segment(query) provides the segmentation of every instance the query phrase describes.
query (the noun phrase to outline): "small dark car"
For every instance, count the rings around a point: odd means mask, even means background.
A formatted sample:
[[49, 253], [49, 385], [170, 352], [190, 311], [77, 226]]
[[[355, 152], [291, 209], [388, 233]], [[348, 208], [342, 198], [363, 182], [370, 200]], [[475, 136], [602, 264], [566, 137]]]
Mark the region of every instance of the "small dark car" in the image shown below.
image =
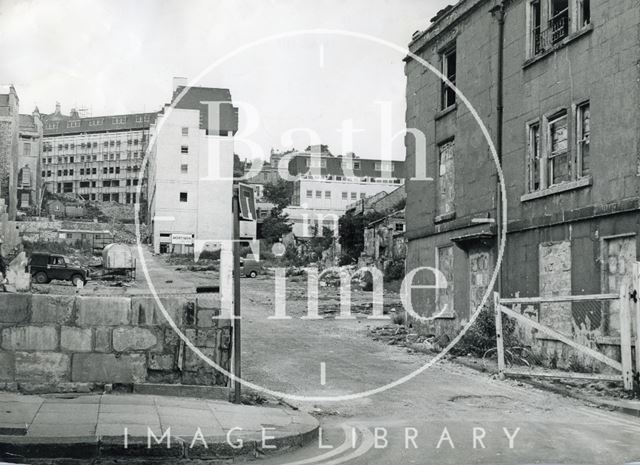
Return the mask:
[[262, 269], [261, 265], [256, 261], [252, 259], [246, 258], [240, 258], [240, 275], [246, 277], [255, 278], [261, 273]]
[[28, 268], [36, 283], [47, 283], [53, 279], [71, 281], [75, 287], [80, 282], [86, 285], [89, 275], [88, 269], [72, 265], [64, 256], [55, 254], [45, 253], [33, 253], [30, 258]]

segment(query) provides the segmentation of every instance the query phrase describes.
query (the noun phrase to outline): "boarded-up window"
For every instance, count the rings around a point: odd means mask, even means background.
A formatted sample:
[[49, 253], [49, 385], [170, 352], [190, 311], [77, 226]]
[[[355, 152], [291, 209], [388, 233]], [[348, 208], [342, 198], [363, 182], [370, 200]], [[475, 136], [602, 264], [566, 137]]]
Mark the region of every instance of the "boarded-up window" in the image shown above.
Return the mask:
[[[633, 284], [633, 265], [636, 260], [636, 236], [613, 238], [604, 240], [602, 253], [603, 271], [603, 292], [616, 294], [620, 292], [621, 285], [625, 284], [630, 288]], [[619, 322], [619, 302], [611, 302], [605, 312], [602, 324], [603, 334], [607, 336], [618, 336], [620, 327]]]
[[454, 212], [455, 190], [454, 155], [454, 140], [441, 145], [439, 148], [439, 164], [438, 187], [438, 214], [441, 215]]
[[447, 246], [436, 249], [437, 268], [446, 279], [446, 287], [443, 283], [439, 283], [444, 287], [436, 289], [436, 304], [437, 314], [442, 315], [452, 315], [454, 312], [454, 252], [453, 246]]
[[[541, 297], [564, 296], [571, 296], [571, 241], [553, 243], [544, 243], [539, 245], [539, 285]], [[540, 322], [559, 332], [570, 336], [572, 332], [572, 318], [571, 303], [552, 303], [540, 305]]]
[[[470, 311], [474, 312], [482, 302], [482, 300], [487, 290], [487, 287], [491, 279], [492, 271], [492, 258], [489, 250], [477, 248], [469, 250], [469, 285]], [[485, 304], [491, 303], [489, 299], [486, 299]]]
[[536, 122], [537, 123], [530, 124], [528, 130], [529, 137], [528, 144], [528, 156], [529, 182], [528, 191], [533, 192], [539, 190], [541, 187], [541, 172], [540, 167], [541, 167], [540, 132], [540, 124]]

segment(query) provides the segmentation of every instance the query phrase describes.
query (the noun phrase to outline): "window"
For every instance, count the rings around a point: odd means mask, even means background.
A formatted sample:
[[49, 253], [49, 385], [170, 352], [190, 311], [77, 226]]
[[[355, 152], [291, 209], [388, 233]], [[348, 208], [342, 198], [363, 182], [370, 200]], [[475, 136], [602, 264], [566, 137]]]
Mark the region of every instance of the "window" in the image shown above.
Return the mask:
[[80, 125], [80, 121], [78, 120], [74, 120], [72, 121], [68, 121], [67, 123], [67, 127], [70, 128], [79, 127]]
[[380, 162], [375, 162], [374, 167], [375, 170], [381, 172], [388, 173], [388, 174], [392, 173], [393, 169], [393, 162], [386, 161], [382, 161]]
[[589, 175], [591, 171], [590, 166], [590, 103], [586, 102], [578, 106], [576, 110], [576, 115], [577, 119], [576, 124], [576, 137], [577, 159], [577, 170], [578, 176], [584, 176]]
[[331, 191], [325, 191], [325, 199], [330, 199], [331, 197]]
[[105, 167], [103, 169], [103, 174], [107, 174], [108, 173], [108, 169], [109, 168]]
[[455, 198], [455, 184], [454, 161], [454, 140], [440, 145], [439, 151], [438, 185], [437, 198], [437, 207], [438, 215], [452, 214], [455, 210], [454, 204]]
[[305, 160], [305, 166], [307, 167], [322, 168], [326, 168], [327, 166], [327, 160], [316, 156], [311, 156], [313, 157], [307, 158]]
[[140, 116], [136, 116], [135, 122], [138, 123], [144, 122], [143, 121], [143, 119], [142, 115], [138, 115]]
[[80, 187], [83, 188], [89, 188], [90, 186], [90, 182], [88, 181], [81, 181], [80, 183]]
[[94, 201], [96, 200], [96, 195], [97, 194], [93, 193], [91, 195], [91, 200]]
[[311, 190], [307, 190], [306, 193], [306, 197], [308, 198], [312, 198], [313, 196], [313, 191]]
[[109, 180], [104, 180], [102, 184], [104, 188], [105, 187], [111, 187], [111, 181]]
[[119, 174], [120, 172], [120, 167], [118, 166], [119, 167], [115, 167], [115, 174]]
[[404, 230], [404, 224], [402, 223], [395, 223], [395, 231], [399, 232], [403, 232]]
[[357, 193], [353, 192], [351, 194], [351, 200], [356, 200], [357, 198]]
[[572, 32], [578, 31], [591, 23], [591, 17], [590, 0], [529, 0], [527, 14], [528, 14], [529, 56], [532, 57], [542, 53], [561, 42]]
[[106, 193], [102, 195], [102, 197], [103, 201], [108, 202], [110, 201], [110, 194]]
[[84, 169], [82, 168], [80, 168], [80, 174], [81, 176], [84, 175]]
[[549, 185], [552, 185], [571, 180], [571, 170], [568, 147], [568, 129], [567, 125], [568, 121], [567, 114], [565, 113], [548, 121], [549, 148], [548, 161], [548, 175]]
[[27, 142], [26, 141], [23, 145], [23, 152], [24, 156], [30, 156], [31, 150], [31, 143]]
[[94, 188], [96, 187], [96, 181], [91, 181], [91, 187]]
[[348, 193], [346, 192], [342, 192], [342, 199], [344, 200], [348, 200]]
[[[456, 49], [454, 47], [441, 54], [442, 74], [454, 85], [456, 85]], [[454, 90], [446, 82], [442, 81], [441, 92], [441, 106], [443, 110], [455, 104], [456, 98]]]
[[353, 166], [355, 170], [359, 170], [361, 169], [361, 165], [360, 161], [354, 161], [353, 164]]
[[182, 136], [188, 136], [189, 134], [189, 128], [187, 127], [183, 127], [182, 126], [181, 131]]
[[94, 175], [98, 174], [97, 173], [97, 168], [92, 168], [91, 170], [91, 174]]
[[114, 174], [114, 167], [109, 167], [108, 171], [110, 174]]
[[189, 153], [189, 147], [185, 145], [182, 145], [181, 148], [181, 152], [182, 154], [186, 154]]
[[188, 165], [186, 164], [181, 164], [181, 173], [185, 174], [188, 173]]
[[528, 181], [528, 191], [531, 192], [539, 190], [541, 185], [541, 158], [540, 135], [540, 125], [538, 121], [530, 124], [528, 128], [528, 168], [529, 172]]
[[322, 191], [318, 190], [317, 189], [315, 193], [316, 197], [317, 198], [322, 198]]
[[125, 124], [126, 122], [126, 116], [120, 116], [116, 117], [113, 117], [112, 119], [112, 123], [115, 124]]
[[188, 201], [188, 193], [186, 192], [180, 192], [179, 197], [180, 202], [185, 203]]

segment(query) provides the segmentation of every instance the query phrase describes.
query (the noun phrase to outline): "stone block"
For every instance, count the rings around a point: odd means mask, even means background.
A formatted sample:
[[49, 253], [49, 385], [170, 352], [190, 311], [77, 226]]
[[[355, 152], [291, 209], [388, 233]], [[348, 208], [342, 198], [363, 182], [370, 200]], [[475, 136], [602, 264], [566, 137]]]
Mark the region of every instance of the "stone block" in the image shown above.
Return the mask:
[[[144, 297], [131, 297], [132, 323], [142, 326], [159, 326], [157, 325], [169, 326], [169, 322], [153, 297], [144, 296]], [[182, 296], [171, 296], [159, 298], [162, 304], [169, 317], [174, 321], [176, 325], [181, 326], [185, 307], [189, 298]]]
[[113, 330], [113, 350], [117, 352], [122, 352], [136, 350], [147, 350], [153, 348], [158, 342], [157, 336], [149, 329], [137, 327], [121, 327]]
[[206, 309], [207, 310], [215, 310], [219, 311], [221, 307], [220, 302], [220, 295], [216, 293], [206, 294], [198, 295], [196, 301], [198, 310]]
[[215, 315], [215, 310], [199, 310], [197, 314], [197, 326], [201, 328], [210, 328], [215, 326], [215, 323], [213, 319]]
[[215, 348], [217, 340], [217, 329], [199, 329], [197, 332], [197, 336], [196, 345], [199, 347], [206, 347]]
[[111, 328], [107, 327], [99, 327], [95, 329], [95, 334], [94, 351], [99, 352], [111, 352]]
[[165, 355], [157, 354], [150, 354], [148, 361], [148, 369], [153, 370], [170, 371], [176, 369], [175, 363], [175, 359], [174, 355], [170, 354], [163, 354]]
[[130, 323], [130, 299], [125, 297], [99, 296], [79, 296], [76, 301], [77, 307], [77, 324], [80, 326], [109, 326], [126, 325]]
[[24, 322], [28, 320], [32, 297], [30, 294], [22, 294], [0, 293], [0, 323], [9, 323], [11, 324]]
[[15, 376], [15, 368], [14, 353], [0, 352], [0, 381], [13, 381]]
[[[185, 353], [184, 370], [189, 371], [197, 371], [198, 369], [205, 368], [209, 369], [212, 371], [215, 369], [209, 365], [208, 362], [200, 358], [201, 357], [190, 349], [191, 348], [185, 347]], [[200, 351], [207, 357], [214, 362], [216, 362], [215, 349], [211, 348], [200, 348]]]
[[11, 327], [2, 329], [2, 348], [6, 350], [17, 351], [37, 351], [56, 350], [58, 347], [58, 332], [56, 327], [23, 326], [21, 327]]
[[63, 326], [61, 329], [61, 335], [60, 339], [61, 349], [64, 350], [76, 352], [90, 352], [92, 348], [92, 332], [91, 328], [80, 328]]
[[31, 319], [31, 323], [52, 323], [61, 325], [70, 323], [73, 315], [75, 296], [39, 294], [35, 294], [32, 296], [31, 309], [32, 314]]
[[66, 354], [47, 352], [16, 352], [15, 357], [15, 379], [19, 382], [29, 382], [33, 383], [40, 382], [61, 382], [69, 380], [70, 357]]
[[81, 354], [73, 354], [72, 365], [71, 381], [76, 382], [113, 383], [137, 383], [144, 382], [146, 377], [146, 356], [142, 354], [119, 355], [113, 354], [79, 353]]

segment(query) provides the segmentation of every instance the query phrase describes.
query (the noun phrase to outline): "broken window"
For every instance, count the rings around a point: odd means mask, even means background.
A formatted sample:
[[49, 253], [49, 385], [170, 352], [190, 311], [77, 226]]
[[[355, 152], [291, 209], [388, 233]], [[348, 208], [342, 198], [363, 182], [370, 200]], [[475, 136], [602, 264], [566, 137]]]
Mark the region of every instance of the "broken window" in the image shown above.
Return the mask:
[[565, 113], [549, 121], [548, 126], [549, 141], [550, 145], [549, 149], [548, 174], [549, 185], [552, 185], [571, 180], [571, 169], [568, 148], [568, 129], [567, 125], [568, 121], [567, 114]]
[[528, 191], [531, 192], [539, 190], [542, 184], [541, 179], [541, 171], [540, 128], [540, 124], [537, 122], [529, 125], [528, 158], [528, 164], [529, 172], [528, 183], [529, 181]]
[[585, 27], [591, 23], [591, 19], [590, 0], [579, 0], [579, 7], [578, 11], [579, 15], [579, 21], [578, 23], [580, 27]]
[[590, 102], [585, 102], [577, 107], [576, 136], [578, 172], [578, 176], [584, 176], [589, 175], [591, 171], [590, 166]]
[[542, 24], [541, 20], [542, 18], [541, 5], [540, 0], [533, 0], [529, 5], [531, 39], [533, 54], [537, 55], [539, 53], [543, 50], [542, 39], [541, 41], [542, 33]]
[[569, 29], [569, 0], [551, 0], [551, 6], [549, 24], [551, 31], [551, 39], [554, 44], [562, 40], [568, 35]]
[[454, 203], [455, 198], [454, 157], [454, 140], [440, 145], [439, 150], [438, 188], [438, 199], [437, 206], [439, 215], [451, 213], [455, 212]]
[[[450, 83], [455, 86], [456, 84], [456, 49], [455, 46], [442, 54], [441, 58], [442, 66], [442, 75], [447, 78]], [[454, 90], [448, 83], [443, 80], [442, 82], [441, 99], [441, 106], [443, 110], [455, 104], [456, 98]]]

